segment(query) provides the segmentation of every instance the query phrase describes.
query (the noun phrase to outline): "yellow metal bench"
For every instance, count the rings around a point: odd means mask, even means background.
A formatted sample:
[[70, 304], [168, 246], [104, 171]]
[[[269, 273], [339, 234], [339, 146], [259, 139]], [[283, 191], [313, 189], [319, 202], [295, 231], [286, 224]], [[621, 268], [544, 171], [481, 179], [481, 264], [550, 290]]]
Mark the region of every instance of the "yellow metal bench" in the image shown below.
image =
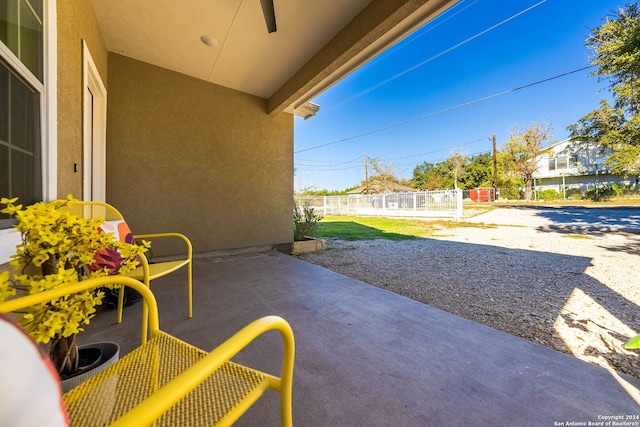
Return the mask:
[[[142, 295], [149, 312], [149, 340], [100, 373], [66, 393], [63, 398], [73, 426], [145, 426], [153, 423], [157, 426], [229, 426], [242, 415], [266, 390], [271, 389], [280, 393], [281, 426], [292, 426], [291, 396], [294, 359], [294, 339], [292, 330], [285, 320], [276, 316], [267, 316], [252, 322], [209, 353], [203, 351], [160, 330], [157, 303], [151, 291], [142, 283], [132, 278], [121, 276], [111, 276], [93, 279], [56, 289], [7, 301], [0, 305], [0, 313], [14, 312], [28, 306], [85, 290], [113, 284], [132, 287]], [[282, 372], [279, 377], [234, 363], [230, 359], [257, 337], [269, 330], [278, 330], [283, 340]]]

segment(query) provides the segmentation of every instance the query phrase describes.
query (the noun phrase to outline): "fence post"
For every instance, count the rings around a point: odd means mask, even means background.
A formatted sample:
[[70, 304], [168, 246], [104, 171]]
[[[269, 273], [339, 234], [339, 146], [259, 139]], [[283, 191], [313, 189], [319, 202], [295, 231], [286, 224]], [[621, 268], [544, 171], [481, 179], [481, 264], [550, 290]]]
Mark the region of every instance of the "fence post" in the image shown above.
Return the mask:
[[325, 195], [323, 198], [323, 213], [325, 217], [327, 214], [327, 198]]
[[462, 195], [462, 191], [459, 187], [455, 190], [456, 194], [456, 198], [455, 196], [456, 202], [456, 218], [455, 216], [456, 221], [460, 221], [462, 220], [463, 210]]

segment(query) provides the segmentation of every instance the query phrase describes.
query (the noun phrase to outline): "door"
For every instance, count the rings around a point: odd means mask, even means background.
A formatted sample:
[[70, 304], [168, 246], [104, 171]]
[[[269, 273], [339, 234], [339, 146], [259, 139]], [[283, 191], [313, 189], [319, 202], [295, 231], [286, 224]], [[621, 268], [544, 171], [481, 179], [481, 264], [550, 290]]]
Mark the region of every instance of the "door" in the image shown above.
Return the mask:
[[83, 163], [82, 167], [83, 179], [83, 200], [106, 201], [106, 89], [101, 79], [87, 46], [83, 40]]

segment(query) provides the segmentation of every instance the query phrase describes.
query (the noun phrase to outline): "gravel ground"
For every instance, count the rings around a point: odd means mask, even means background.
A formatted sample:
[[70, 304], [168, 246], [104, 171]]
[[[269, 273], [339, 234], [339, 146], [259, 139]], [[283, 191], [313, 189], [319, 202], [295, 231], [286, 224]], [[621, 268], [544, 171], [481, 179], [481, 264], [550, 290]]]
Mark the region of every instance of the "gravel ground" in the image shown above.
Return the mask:
[[623, 343], [640, 331], [640, 273], [640, 235], [615, 232], [609, 233], [588, 232], [580, 233], [509, 226], [500, 226], [492, 228], [442, 228], [435, 236], [402, 242], [380, 240], [351, 242], [334, 239], [329, 240], [325, 251], [301, 255], [300, 258], [342, 274], [506, 332], [575, 356], [586, 361], [614, 369], [640, 378], [640, 353], [622, 348]]

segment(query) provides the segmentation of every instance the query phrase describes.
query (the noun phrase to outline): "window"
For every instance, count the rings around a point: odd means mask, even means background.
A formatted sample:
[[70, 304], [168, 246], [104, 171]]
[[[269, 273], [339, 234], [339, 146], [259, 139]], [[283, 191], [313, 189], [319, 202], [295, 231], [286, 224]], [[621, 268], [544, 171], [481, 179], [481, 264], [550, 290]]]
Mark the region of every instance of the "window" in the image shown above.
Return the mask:
[[562, 155], [553, 158], [549, 158], [549, 171], [553, 171], [559, 169], [566, 169], [568, 166], [568, 156], [566, 155]]
[[40, 82], [43, 82], [43, 58], [44, 54], [43, 43], [43, 0], [0, 0], [0, 39]]
[[[42, 199], [42, 155], [41, 107], [43, 95], [43, 0], [0, 0], [0, 197], [19, 197], [22, 203], [30, 204]], [[0, 213], [0, 229], [9, 227], [10, 221], [6, 215]]]
[[556, 158], [557, 162], [557, 169], [566, 169], [568, 166], [568, 157], [565, 155], [561, 156], [559, 156]]

